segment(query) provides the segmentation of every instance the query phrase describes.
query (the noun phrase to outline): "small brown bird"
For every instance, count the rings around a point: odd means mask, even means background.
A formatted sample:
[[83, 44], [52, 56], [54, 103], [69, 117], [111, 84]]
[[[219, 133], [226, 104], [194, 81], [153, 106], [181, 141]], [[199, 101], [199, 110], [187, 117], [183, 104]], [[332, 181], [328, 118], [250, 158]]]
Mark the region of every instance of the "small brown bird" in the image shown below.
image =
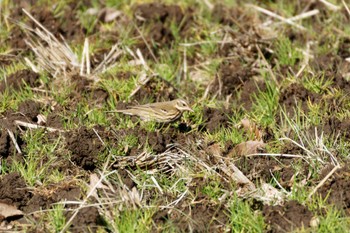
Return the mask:
[[188, 105], [186, 101], [182, 99], [177, 99], [171, 101], [161, 102], [149, 104], [132, 106], [128, 109], [112, 111], [115, 112], [119, 112], [124, 114], [131, 115], [139, 116], [142, 120], [147, 121], [151, 121], [153, 120], [157, 122], [167, 123], [175, 121], [181, 117], [184, 111], [189, 111], [194, 112]]

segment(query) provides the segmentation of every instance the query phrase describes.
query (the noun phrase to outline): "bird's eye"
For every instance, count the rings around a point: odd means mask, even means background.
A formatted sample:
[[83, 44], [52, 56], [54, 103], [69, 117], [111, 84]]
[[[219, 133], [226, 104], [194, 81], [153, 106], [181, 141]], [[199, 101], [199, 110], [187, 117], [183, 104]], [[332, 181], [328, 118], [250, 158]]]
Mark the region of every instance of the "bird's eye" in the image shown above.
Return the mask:
[[183, 102], [180, 102], [180, 106], [185, 107], [187, 105]]

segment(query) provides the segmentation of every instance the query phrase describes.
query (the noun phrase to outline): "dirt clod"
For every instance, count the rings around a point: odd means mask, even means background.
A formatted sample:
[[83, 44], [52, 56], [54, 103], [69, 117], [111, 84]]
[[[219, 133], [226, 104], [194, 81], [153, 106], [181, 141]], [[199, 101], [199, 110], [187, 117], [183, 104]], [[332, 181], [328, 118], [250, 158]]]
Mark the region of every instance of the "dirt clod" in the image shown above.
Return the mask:
[[255, 73], [248, 67], [246, 67], [237, 60], [234, 60], [228, 63], [223, 63], [220, 68], [220, 74], [213, 84], [211, 92], [212, 93], [218, 92], [218, 94], [226, 98], [227, 95], [234, 94], [239, 90], [241, 89], [245, 82], [247, 82]]
[[200, 129], [212, 133], [216, 131], [221, 127], [227, 127], [229, 124], [229, 111], [225, 109], [217, 109], [206, 107], [205, 107], [203, 111], [203, 116], [204, 124], [200, 126]]
[[19, 173], [9, 173], [1, 178], [0, 183], [0, 202], [2, 202], [11, 205], [15, 205], [18, 209], [23, 210], [23, 209], [32, 196], [31, 192], [27, 191], [27, 186], [25, 181]]
[[170, 83], [160, 78], [155, 77], [151, 80], [145, 85], [142, 86], [141, 89], [137, 92], [133, 98], [137, 101], [141, 103], [145, 101], [150, 102], [150, 101], [157, 102], [168, 101], [176, 99], [177, 95], [177, 89]]
[[282, 206], [279, 205], [275, 206], [271, 206], [265, 205], [263, 208], [263, 214], [265, 218], [265, 222], [269, 224], [267, 231], [272, 233], [276, 232], [289, 232], [297, 229], [302, 227], [306, 228], [310, 227], [310, 222], [313, 216], [312, 212], [308, 208], [293, 200], [286, 203]]
[[32, 100], [26, 100], [19, 105], [18, 112], [26, 117], [31, 122], [37, 122], [37, 117], [40, 113], [41, 108], [41, 104]]
[[[71, 232], [95, 232], [96, 228], [100, 221], [100, 216], [97, 208], [95, 207], [88, 207], [80, 210], [77, 215], [74, 219], [70, 228]], [[67, 219], [69, 219], [70, 215], [67, 215]]]
[[4, 80], [0, 82], [0, 93], [5, 91], [8, 88], [13, 88], [14, 90], [18, 90], [24, 87], [25, 83], [26, 84], [30, 87], [37, 87], [40, 85], [39, 80], [39, 74], [36, 73], [28, 69], [27, 70], [23, 70], [17, 71], [18, 72], [12, 74], [6, 78], [6, 81]]
[[[326, 182], [318, 191], [318, 193], [323, 197], [321, 198], [326, 198], [327, 196], [327, 202], [334, 205], [339, 208], [344, 209], [349, 216], [350, 214], [350, 183], [349, 176], [350, 172], [349, 163], [346, 163], [341, 169], [337, 170], [333, 176], [329, 179]], [[327, 169], [330, 170], [332, 169]]]
[[72, 153], [71, 160], [76, 164], [86, 170], [92, 170], [96, 167], [97, 163], [97, 159], [99, 154], [103, 153], [104, 149], [103, 145], [93, 130], [90, 130], [84, 127], [77, 130], [67, 137], [67, 147]]
[[293, 115], [294, 115], [294, 109], [300, 104], [301, 109], [305, 112], [308, 112], [309, 108], [308, 107], [308, 100], [312, 103], [316, 103], [316, 102], [320, 101], [321, 97], [318, 93], [314, 93], [308, 90], [303, 86], [299, 84], [294, 83], [289, 86], [289, 87], [282, 91], [280, 96], [279, 103], [284, 106], [288, 114]]

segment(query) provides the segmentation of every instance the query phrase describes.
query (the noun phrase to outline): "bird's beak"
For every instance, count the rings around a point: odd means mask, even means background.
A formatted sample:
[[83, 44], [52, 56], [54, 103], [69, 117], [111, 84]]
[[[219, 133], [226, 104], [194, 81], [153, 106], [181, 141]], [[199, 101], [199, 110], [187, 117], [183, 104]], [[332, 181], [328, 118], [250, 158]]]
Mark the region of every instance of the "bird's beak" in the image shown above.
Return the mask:
[[191, 112], [195, 112], [194, 111], [192, 108], [188, 107], [187, 110]]

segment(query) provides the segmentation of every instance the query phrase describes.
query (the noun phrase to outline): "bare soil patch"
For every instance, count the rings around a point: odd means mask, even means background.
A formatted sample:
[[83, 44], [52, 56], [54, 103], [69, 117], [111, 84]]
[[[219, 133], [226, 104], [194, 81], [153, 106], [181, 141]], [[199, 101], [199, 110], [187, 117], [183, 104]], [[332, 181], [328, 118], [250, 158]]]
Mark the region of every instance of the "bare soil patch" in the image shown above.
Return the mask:
[[[84, 30], [85, 30], [79, 22], [75, 11], [70, 7], [72, 6], [67, 5], [63, 15], [58, 18], [56, 18], [53, 12], [49, 8], [38, 6], [34, 6], [28, 10], [36, 20], [37, 20], [46, 28], [58, 38], [62, 35], [65, 39], [69, 41], [74, 39], [78, 40], [82, 40], [85, 33]], [[23, 30], [19, 26], [15, 26], [11, 31], [10, 36], [7, 41], [15, 51], [22, 50], [29, 51], [29, 48], [24, 39], [28, 37]], [[10, 18], [23, 22], [25, 18], [25, 15], [21, 8], [23, 7], [13, 8]], [[36, 24], [32, 21], [27, 21], [26, 25], [32, 28], [36, 28]]]
[[309, 111], [308, 105], [308, 101], [311, 101], [311, 103], [315, 103], [321, 101], [322, 97], [322, 96], [316, 93], [314, 93], [308, 90], [303, 86], [299, 84], [293, 83], [287, 88], [283, 90], [282, 91], [280, 95], [279, 102], [282, 106], [284, 106], [286, 111], [288, 114], [293, 116], [295, 112], [294, 112], [297, 106], [300, 105], [301, 109], [305, 112]]
[[22, 70], [12, 74], [5, 79], [7, 80], [2, 80], [0, 83], [0, 93], [5, 91], [8, 88], [12, 88], [15, 90], [19, 90], [24, 87], [25, 83], [26, 84], [31, 87], [37, 87], [40, 85], [39, 78], [39, 74], [36, 73], [28, 69], [24, 70]]
[[169, 82], [159, 77], [154, 77], [148, 82], [144, 85], [141, 88], [132, 98], [138, 102], [142, 103], [146, 101], [149, 102], [157, 102], [168, 101], [176, 99], [177, 97], [178, 90]]
[[230, 111], [224, 108], [218, 109], [206, 107], [203, 110], [203, 124], [199, 126], [199, 129], [205, 131], [212, 133], [219, 130], [222, 127], [227, 127], [230, 125], [229, 121]]
[[265, 205], [263, 208], [263, 213], [265, 220], [269, 225], [267, 232], [289, 232], [298, 229], [302, 227], [306, 228], [310, 227], [310, 222], [313, 216], [312, 212], [306, 207], [296, 201], [290, 201], [281, 206], [280, 205], [274, 206], [269, 206]]
[[69, 132], [66, 137], [67, 149], [72, 152], [71, 159], [74, 163], [86, 170], [90, 171], [95, 169], [97, 165], [98, 159], [98, 155], [104, 150], [104, 146], [94, 131], [85, 127], [83, 127], [72, 132]]
[[202, 196], [198, 196], [197, 200], [198, 203], [188, 205], [188, 203], [179, 203], [180, 210], [169, 210], [165, 209], [160, 211], [153, 216], [153, 219], [157, 225], [161, 225], [169, 222], [179, 230], [187, 232], [193, 229], [194, 232], [220, 232], [224, 230], [226, 225], [229, 220], [223, 206], [216, 204], [211, 203]]
[[248, 158], [244, 157], [237, 161], [236, 166], [251, 180], [255, 181], [259, 181], [267, 183], [273, 182], [274, 177], [286, 190], [293, 186], [294, 181], [299, 181], [307, 177], [308, 171], [308, 166], [305, 162], [300, 159], [290, 158], [281, 158], [277, 157], [275, 158], [267, 156], [256, 156]]
[[[347, 215], [350, 215], [350, 181], [349, 176], [350, 172], [349, 163], [345, 163], [342, 169], [337, 170], [331, 178], [327, 180], [325, 184], [318, 190], [318, 194], [320, 194], [322, 198], [326, 198], [327, 202], [336, 206], [337, 208], [344, 209]], [[326, 170], [321, 174], [327, 175], [326, 173], [330, 171], [332, 167], [328, 167], [330, 168]]]
[[[142, 27], [146, 28], [147, 33], [144, 37], [145, 41], [141, 40], [137, 43], [136, 47], [140, 49], [144, 57], [148, 59], [154, 59], [153, 55], [158, 56], [158, 51], [157, 47], [160, 47], [165, 46], [170, 47], [173, 42], [177, 36], [183, 37], [187, 37], [189, 34], [194, 21], [192, 14], [193, 14], [193, 10], [191, 9], [182, 10], [180, 6], [176, 5], [168, 5], [160, 3], [145, 3], [143, 4], [136, 5], [133, 7], [134, 11], [134, 19], [138, 27]], [[171, 24], [177, 25], [179, 29], [178, 34], [180, 35], [175, 35], [171, 28]], [[136, 30], [134, 35], [140, 35]], [[156, 47], [149, 45], [156, 45]]]

